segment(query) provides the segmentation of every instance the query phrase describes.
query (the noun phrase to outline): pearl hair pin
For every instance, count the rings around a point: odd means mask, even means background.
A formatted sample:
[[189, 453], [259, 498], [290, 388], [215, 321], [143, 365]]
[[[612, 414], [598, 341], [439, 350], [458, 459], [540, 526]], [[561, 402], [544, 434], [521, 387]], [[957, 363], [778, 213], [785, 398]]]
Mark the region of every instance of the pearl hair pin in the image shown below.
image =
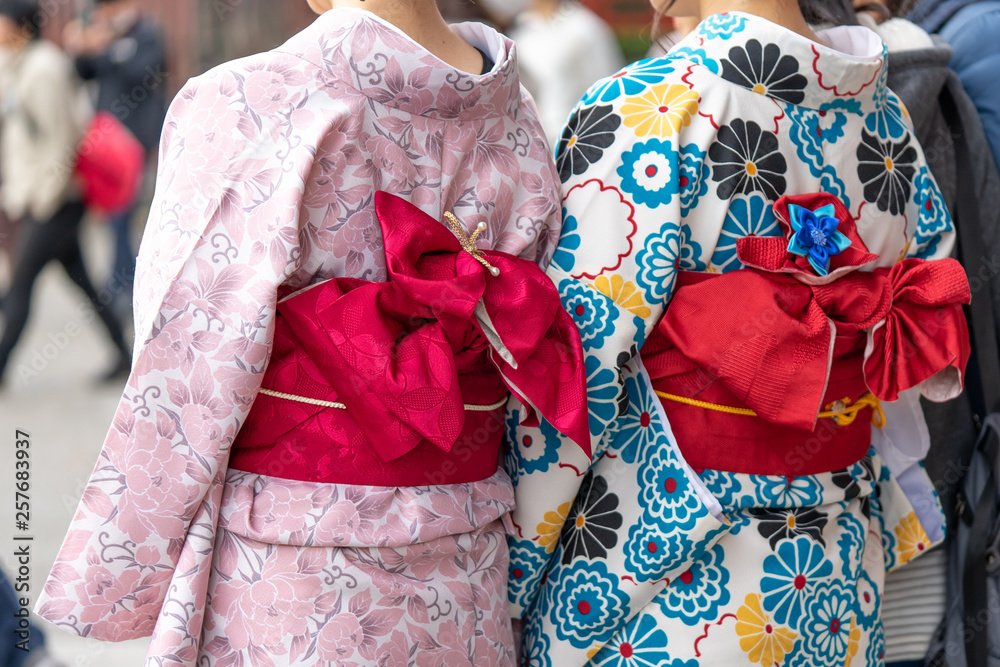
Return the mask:
[[482, 251], [476, 246], [475, 242], [478, 236], [487, 229], [487, 223], [480, 221], [470, 238], [467, 234], [464, 227], [452, 212], [445, 212], [444, 215], [447, 223], [459, 241], [463, 249], [468, 252], [480, 263], [486, 268], [493, 277], [498, 277], [500, 274], [500, 269], [490, 264], [486, 259]]

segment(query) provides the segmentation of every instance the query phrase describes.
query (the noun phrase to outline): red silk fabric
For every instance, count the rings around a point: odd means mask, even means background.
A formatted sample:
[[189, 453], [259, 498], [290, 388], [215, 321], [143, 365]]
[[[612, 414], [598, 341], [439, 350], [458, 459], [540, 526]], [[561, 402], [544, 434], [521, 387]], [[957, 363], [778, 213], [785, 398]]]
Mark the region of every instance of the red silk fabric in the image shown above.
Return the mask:
[[771, 270], [748, 268], [721, 275], [681, 272], [672, 302], [641, 353], [656, 390], [711, 403], [754, 410], [758, 417], [728, 414], [663, 400], [679, 445], [693, 467], [756, 474], [814, 474], [843, 468], [863, 457], [870, 443], [870, 409], [865, 409], [851, 426], [835, 426], [830, 419], [817, 424], [818, 413], [833, 401], [848, 398], [853, 402], [869, 390], [881, 400], [897, 400], [899, 393], [950, 369], [960, 380], [970, 355], [968, 332], [961, 304], [969, 302], [970, 294], [964, 271], [955, 260], [906, 259], [889, 268], [866, 272], [851, 270], [876, 258], [867, 251], [848, 215], [840, 228], [855, 244], [832, 262], [830, 279], [809, 285], [799, 279], [808, 272], [780, 249], [788, 245], [784, 238], [754, 238], [738, 245], [740, 259]]
[[466, 250], [448, 228], [400, 198], [379, 191], [374, 202], [382, 230], [390, 281], [378, 283], [350, 278], [330, 279], [278, 303], [272, 357], [261, 385], [267, 389], [345, 404], [349, 409], [325, 408], [259, 394], [234, 446], [232, 467], [273, 475], [277, 450], [283, 451], [280, 477], [302, 480], [397, 486], [478, 481], [496, 472], [502, 430], [502, 407], [489, 413], [465, 411], [464, 404], [491, 405], [511, 391], [589, 453], [589, 430], [582, 345], [575, 325], [563, 309], [552, 281], [534, 264], [505, 253], [483, 250], [484, 257], [501, 272], [495, 277]]

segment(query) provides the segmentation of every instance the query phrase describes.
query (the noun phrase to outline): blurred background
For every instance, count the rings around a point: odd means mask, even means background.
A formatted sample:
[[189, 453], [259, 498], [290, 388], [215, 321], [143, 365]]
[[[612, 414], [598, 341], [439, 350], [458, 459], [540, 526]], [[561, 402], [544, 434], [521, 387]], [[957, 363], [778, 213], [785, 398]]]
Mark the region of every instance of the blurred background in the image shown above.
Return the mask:
[[[310, 23], [316, 17], [305, 1], [245, 0], [145, 0], [141, 3], [144, 11], [162, 26], [168, 54], [170, 92], [175, 93], [183, 82], [217, 64], [274, 47]], [[592, 10], [612, 27], [627, 59], [634, 60], [645, 54], [651, 45], [650, 34], [652, 11], [647, 0], [583, 0], [581, 4]], [[90, 0], [53, 0], [41, 5], [52, 7], [52, 17], [43, 30], [44, 37], [62, 44], [64, 27], [85, 12]], [[443, 14], [451, 21], [490, 19], [483, 9], [472, 0], [438, 0]]]

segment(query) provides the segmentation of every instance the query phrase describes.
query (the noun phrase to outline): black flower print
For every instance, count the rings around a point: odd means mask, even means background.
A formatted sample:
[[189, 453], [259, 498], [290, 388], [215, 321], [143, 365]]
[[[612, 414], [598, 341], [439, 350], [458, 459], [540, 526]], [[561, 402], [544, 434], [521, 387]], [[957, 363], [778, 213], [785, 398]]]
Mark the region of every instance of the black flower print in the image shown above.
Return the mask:
[[747, 122], [738, 119], [720, 128], [716, 140], [709, 149], [709, 156], [714, 164], [712, 168], [713, 180], [718, 182], [717, 195], [723, 200], [729, 200], [734, 193], [748, 194], [754, 191], [762, 192], [769, 200], [776, 200], [784, 194], [786, 183], [784, 176], [787, 166], [784, 156], [780, 153], [777, 136], [751, 121]]
[[822, 534], [828, 519], [826, 514], [812, 508], [794, 508], [780, 509], [758, 508], [748, 508], [747, 512], [757, 519], [757, 528], [762, 537], [767, 538], [773, 551], [779, 541], [793, 538], [799, 535], [807, 535], [825, 546], [825, 541]]
[[576, 500], [567, 518], [561, 539], [563, 546], [562, 562], [568, 565], [576, 556], [585, 556], [589, 558], [607, 558], [607, 550], [614, 547], [618, 540], [617, 530], [622, 526], [623, 518], [617, 510], [619, 503], [618, 495], [608, 492], [608, 483], [604, 477], [591, 472], [582, 484]]
[[898, 144], [888, 140], [883, 142], [876, 136], [863, 131], [862, 143], [858, 147], [857, 152], [859, 177], [864, 186], [864, 194], [866, 201], [876, 204], [881, 211], [887, 211], [894, 215], [902, 213], [910, 196], [911, 186], [916, 170], [915, 163], [917, 156], [915, 148], [910, 145], [910, 137], [908, 133]]
[[636, 344], [633, 344], [628, 352], [620, 352], [616, 360], [619, 383], [621, 390], [617, 398], [618, 410], [618, 418], [622, 417], [626, 415], [629, 409], [630, 399], [626, 386], [624, 375], [622, 369], [629, 361], [638, 355], [638, 349]]
[[779, 45], [769, 43], [764, 47], [758, 40], [749, 40], [744, 47], [736, 46], [729, 51], [729, 60], [722, 59], [722, 77], [726, 80], [759, 93], [793, 104], [800, 104], [803, 100], [807, 79], [799, 73], [799, 63], [793, 56], [782, 55]]
[[832, 472], [832, 480], [839, 488], [844, 489], [845, 496], [845, 500], [851, 500], [859, 496], [861, 492], [861, 488], [858, 482], [855, 478], [850, 469], [844, 469]]
[[560, 140], [557, 151], [557, 166], [561, 180], [565, 182], [573, 175], [580, 175], [593, 163], [600, 159], [605, 149], [612, 144], [615, 138], [614, 133], [621, 124], [621, 118], [614, 113], [612, 105], [581, 108], [571, 116]]

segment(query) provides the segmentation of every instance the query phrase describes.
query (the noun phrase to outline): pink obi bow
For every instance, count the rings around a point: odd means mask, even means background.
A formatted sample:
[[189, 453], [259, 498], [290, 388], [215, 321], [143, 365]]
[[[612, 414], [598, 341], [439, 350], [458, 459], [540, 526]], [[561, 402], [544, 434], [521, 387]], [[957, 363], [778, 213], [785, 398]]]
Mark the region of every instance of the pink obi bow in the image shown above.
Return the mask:
[[[677, 291], [658, 328], [683, 356], [719, 381], [761, 417], [771, 422], [813, 431], [836, 358], [833, 349], [838, 337], [867, 336], [862, 366], [857, 369], [869, 391], [882, 400], [895, 401], [900, 392], [926, 382], [922, 392], [933, 400], [943, 401], [960, 394], [963, 375], [970, 353], [967, 325], [960, 305], [971, 300], [964, 269], [953, 259], [934, 260], [905, 259], [888, 268], [865, 272], [855, 270], [879, 258], [868, 251], [844, 205], [830, 194], [782, 198], [773, 207], [786, 232], [786, 237], [749, 237], [737, 241], [737, 255], [750, 268], [721, 275], [682, 274]], [[790, 204], [812, 209], [833, 203], [840, 230], [851, 242], [850, 246], [831, 258], [829, 276], [817, 276], [805, 257], [796, 257], [787, 251], [793, 231], [788, 221]], [[842, 368], [835, 375], [853, 372]]]
[[[583, 352], [577, 328], [562, 307], [553, 283], [534, 263], [502, 252], [478, 251], [499, 272], [495, 276], [468, 251], [448, 228], [399, 197], [377, 191], [374, 204], [383, 235], [389, 282], [373, 282], [350, 278], [335, 278], [307, 289], [279, 303], [278, 315], [286, 321], [297, 343], [306, 352], [383, 462], [406, 455], [424, 439], [449, 452], [465, 425], [465, 403], [477, 403], [477, 396], [463, 396], [459, 378], [477, 370], [500, 374], [501, 382], [522, 401], [529, 413], [535, 410], [590, 454], [590, 443]], [[266, 378], [263, 384], [269, 389], [289, 391]]]

